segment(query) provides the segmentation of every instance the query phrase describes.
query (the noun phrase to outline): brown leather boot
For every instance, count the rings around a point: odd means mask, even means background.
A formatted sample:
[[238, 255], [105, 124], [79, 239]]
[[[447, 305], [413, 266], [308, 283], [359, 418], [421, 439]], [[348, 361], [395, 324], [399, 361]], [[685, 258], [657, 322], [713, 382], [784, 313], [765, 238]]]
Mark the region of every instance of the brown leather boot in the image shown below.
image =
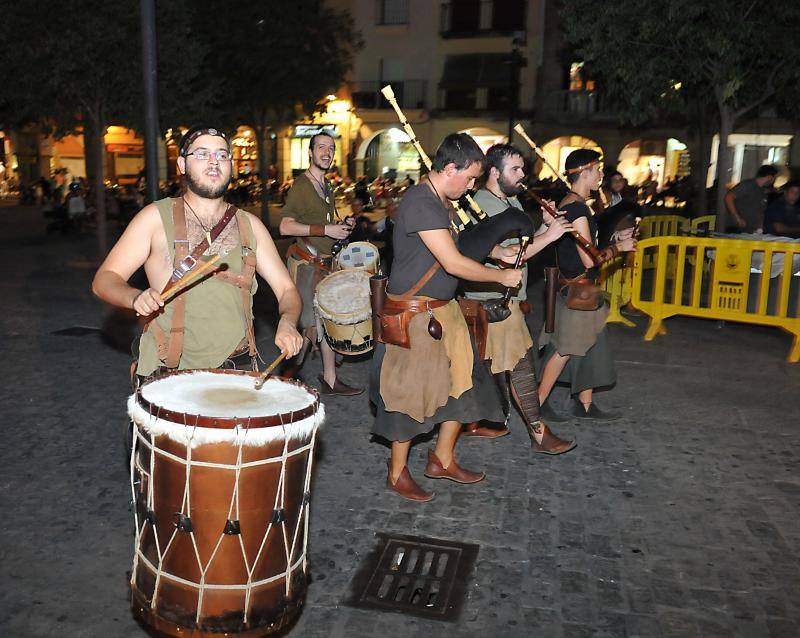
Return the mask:
[[465, 437], [496, 438], [504, 436], [510, 433], [510, 430], [505, 426], [500, 428], [490, 427], [487, 425], [482, 425], [482, 423], [489, 423], [491, 422], [473, 422], [464, 424], [464, 428], [461, 435]]
[[544, 422], [539, 421], [538, 424], [542, 431], [542, 439], [541, 443], [536, 441], [534, 430], [532, 425], [526, 425], [531, 441], [531, 445], [534, 452], [552, 455], [562, 454], [576, 447], [576, 440], [567, 441], [560, 439], [557, 435], [553, 434]]
[[387, 488], [406, 499], [416, 501], [429, 501], [434, 497], [434, 493], [424, 491], [413, 479], [405, 466], [396, 482], [392, 482], [391, 471], [391, 462], [389, 460], [387, 478]]
[[477, 483], [485, 478], [485, 473], [481, 472], [472, 472], [459, 467], [454, 458], [446, 469], [432, 449], [428, 449], [428, 463], [424, 473], [428, 478], [439, 478], [452, 480], [456, 482], [466, 484]]

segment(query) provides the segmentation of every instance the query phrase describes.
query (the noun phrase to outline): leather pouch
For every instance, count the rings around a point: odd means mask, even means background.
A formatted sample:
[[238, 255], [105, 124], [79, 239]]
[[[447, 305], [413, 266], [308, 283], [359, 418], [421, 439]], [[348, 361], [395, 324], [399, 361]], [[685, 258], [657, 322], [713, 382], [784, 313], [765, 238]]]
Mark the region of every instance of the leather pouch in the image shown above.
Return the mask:
[[584, 311], [593, 311], [600, 307], [602, 290], [599, 285], [592, 283], [587, 277], [576, 281], [569, 281], [566, 285], [567, 290], [566, 305], [569, 309]]
[[466, 323], [477, 349], [478, 355], [481, 360], [485, 359], [486, 346], [488, 334], [488, 320], [484, 306], [480, 301], [464, 298], [460, 298], [459, 304]]

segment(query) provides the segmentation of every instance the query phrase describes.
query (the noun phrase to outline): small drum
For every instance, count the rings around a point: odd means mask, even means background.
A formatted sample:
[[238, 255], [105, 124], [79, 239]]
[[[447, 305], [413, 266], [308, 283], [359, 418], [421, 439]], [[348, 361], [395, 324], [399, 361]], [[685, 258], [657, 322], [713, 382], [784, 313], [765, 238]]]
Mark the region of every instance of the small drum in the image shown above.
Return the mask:
[[369, 278], [371, 273], [362, 269], [349, 269], [335, 272], [329, 275], [319, 283], [315, 292], [314, 305], [318, 316], [322, 321], [326, 340], [332, 349], [342, 354], [358, 354], [367, 352], [373, 348]]
[[350, 243], [342, 249], [337, 258], [337, 264], [340, 270], [351, 269], [361, 269], [365, 270], [371, 274], [377, 274], [379, 266], [379, 251], [377, 247], [369, 242], [361, 241]]
[[132, 491], [135, 504], [135, 552], [130, 583], [134, 615], [161, 635], [206, 638], [228, 635], [259, 637], [274, 633], [291, 622], [305, 600], [310, 481], [316, 432], [325, 415], [316, 391], [296, 381], [271, 377], [259, 391], [253, 388], [257, 373], [229, 370], [176, 371], [145, 382], [128, 401], [129, 414], [134, 423], [131, 468]]

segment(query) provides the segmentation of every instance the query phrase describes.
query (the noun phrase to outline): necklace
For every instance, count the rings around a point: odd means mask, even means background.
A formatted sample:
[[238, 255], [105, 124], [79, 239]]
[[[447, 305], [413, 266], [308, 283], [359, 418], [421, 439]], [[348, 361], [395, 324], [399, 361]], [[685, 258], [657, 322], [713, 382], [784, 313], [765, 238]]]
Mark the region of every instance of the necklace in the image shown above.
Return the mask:
[[205, 236], [209, 249], [212, 243], [211, 232], [213, 226], [210, 228], [206, 228], [202, 221], [194, 210], [188, 202], [184, 196], [183, 200], [185, 205], [190, 211], [201, 227], [205, 234]]
[[326, 186], [326, 182], [320, 180], [313, 174], [309, 168], [306, 172], [314, 181], [320, 187], [321, 191], [321, 196], [325, 201], [328, 205], [330, 202], [327, 185]]

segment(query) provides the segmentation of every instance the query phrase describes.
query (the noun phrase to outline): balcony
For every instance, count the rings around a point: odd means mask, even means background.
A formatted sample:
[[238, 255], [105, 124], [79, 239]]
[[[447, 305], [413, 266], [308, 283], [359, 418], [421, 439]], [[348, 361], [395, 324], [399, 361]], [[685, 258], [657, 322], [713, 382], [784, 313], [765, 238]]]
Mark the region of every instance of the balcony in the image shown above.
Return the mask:
[[613, 118], [614, 112], [612, 106], [601, 92], [596, 90], [566, 90], [554, 91], [546, 95], [542, 103], [542, 111], [550, 115], [574, 117], [574, 118], [591, 120]]
[[510, 36], [526, 30], [526, 0], [447, 0], [441, 4], [440, 23], [440, 35], [444, 38], [462, 38], [492, 36]]
[[387, 84], [391, 84], [393, 90], [398, 103], [403, 109], [427, 109], [427, 80], [404, 80], [402, 81], [390, 81], [382, 82], [378, 81], [356, 82], [350, 83], [353, 104], [356, 109], [387, 109], [392, 108], [380, 92], [381, 88]]

